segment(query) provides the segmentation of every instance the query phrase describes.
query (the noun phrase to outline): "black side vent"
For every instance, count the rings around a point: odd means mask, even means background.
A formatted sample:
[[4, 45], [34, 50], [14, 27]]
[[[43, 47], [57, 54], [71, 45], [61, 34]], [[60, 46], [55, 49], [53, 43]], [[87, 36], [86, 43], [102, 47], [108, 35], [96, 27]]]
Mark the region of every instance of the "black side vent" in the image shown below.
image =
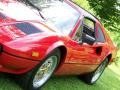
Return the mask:
[[0, 12], [0, 18], [5, 19], [7, 18], [5, 15]]
[[14, 24], [15, 26], [16, 27], [26, 34], [29, 34], [27, 35], [31, 34], [43, 32], [41, 30], [29, 23], [25, 22], [26, 23], [18, 23]]
[[2, 46], [1, 44], [0, 47], [0, 53], [3, 51]]

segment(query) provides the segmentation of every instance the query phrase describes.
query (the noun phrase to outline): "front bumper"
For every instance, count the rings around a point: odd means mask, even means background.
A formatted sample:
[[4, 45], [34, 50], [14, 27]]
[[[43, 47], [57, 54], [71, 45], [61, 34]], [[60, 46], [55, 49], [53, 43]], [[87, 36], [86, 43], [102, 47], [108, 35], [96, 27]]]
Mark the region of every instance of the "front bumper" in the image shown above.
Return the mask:
[[39, 62], [37, 61], [35, 61], [27, 59], [14, 56], [11, 55], [7, 53], [3, 52], [0, 54], [0, 72], [3, 72], [17, 74], [22, 74], [27, 72], [34, 68]]

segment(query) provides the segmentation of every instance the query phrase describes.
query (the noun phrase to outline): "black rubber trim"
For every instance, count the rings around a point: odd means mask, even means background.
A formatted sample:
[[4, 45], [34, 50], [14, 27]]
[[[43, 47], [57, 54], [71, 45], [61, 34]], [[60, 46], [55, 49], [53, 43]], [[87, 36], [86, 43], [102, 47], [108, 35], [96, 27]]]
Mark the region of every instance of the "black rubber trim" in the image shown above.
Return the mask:
[[0, 12], [0, 18], [5, 19], [7, 18], [4, 14]]
[[23, 32], [28, 35], [31, 34], [38, 33], [42, 32], [40, 29], [31, 24], [27, 22], [23, 22], [25, 23], [18, 23], [12, 24]]
[[40, 62], [34, 59], [26, 58], [20, 56], [14, 55], [5, 51], [2, 52], [12, 56], [19, 58], [26, 59], [27, 60], [31, 60], [33, 61]]
[[0, 47], [0, 53], [2, 53], [3, 49], [1, 44]]

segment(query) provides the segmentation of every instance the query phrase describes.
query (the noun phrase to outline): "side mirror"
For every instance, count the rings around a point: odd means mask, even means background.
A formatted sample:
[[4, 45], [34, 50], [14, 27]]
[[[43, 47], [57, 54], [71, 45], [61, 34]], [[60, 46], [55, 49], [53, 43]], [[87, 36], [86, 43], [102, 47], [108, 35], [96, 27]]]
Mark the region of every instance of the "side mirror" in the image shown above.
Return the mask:
[[87, 34], [83, 34], [82, 36], [82, 40], [79, 42], [80, 44], [85, 43], [92, 45], [93, 45], [96, 40], [95, 38]]

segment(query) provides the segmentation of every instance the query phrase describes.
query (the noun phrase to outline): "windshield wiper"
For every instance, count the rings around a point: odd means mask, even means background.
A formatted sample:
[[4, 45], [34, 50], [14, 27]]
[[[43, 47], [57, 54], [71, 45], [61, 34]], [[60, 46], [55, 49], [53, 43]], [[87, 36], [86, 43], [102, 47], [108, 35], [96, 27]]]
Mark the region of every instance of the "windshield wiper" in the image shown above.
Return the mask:
[[27, 5], [29, 5], [36, 9], [39, 13], [39, 14], [45, 21], [45, 17], [41, 14], [41, 8], [38, 7], [32, 3], [28, 0], [24, 0], [21, 2], [23, 2]]

